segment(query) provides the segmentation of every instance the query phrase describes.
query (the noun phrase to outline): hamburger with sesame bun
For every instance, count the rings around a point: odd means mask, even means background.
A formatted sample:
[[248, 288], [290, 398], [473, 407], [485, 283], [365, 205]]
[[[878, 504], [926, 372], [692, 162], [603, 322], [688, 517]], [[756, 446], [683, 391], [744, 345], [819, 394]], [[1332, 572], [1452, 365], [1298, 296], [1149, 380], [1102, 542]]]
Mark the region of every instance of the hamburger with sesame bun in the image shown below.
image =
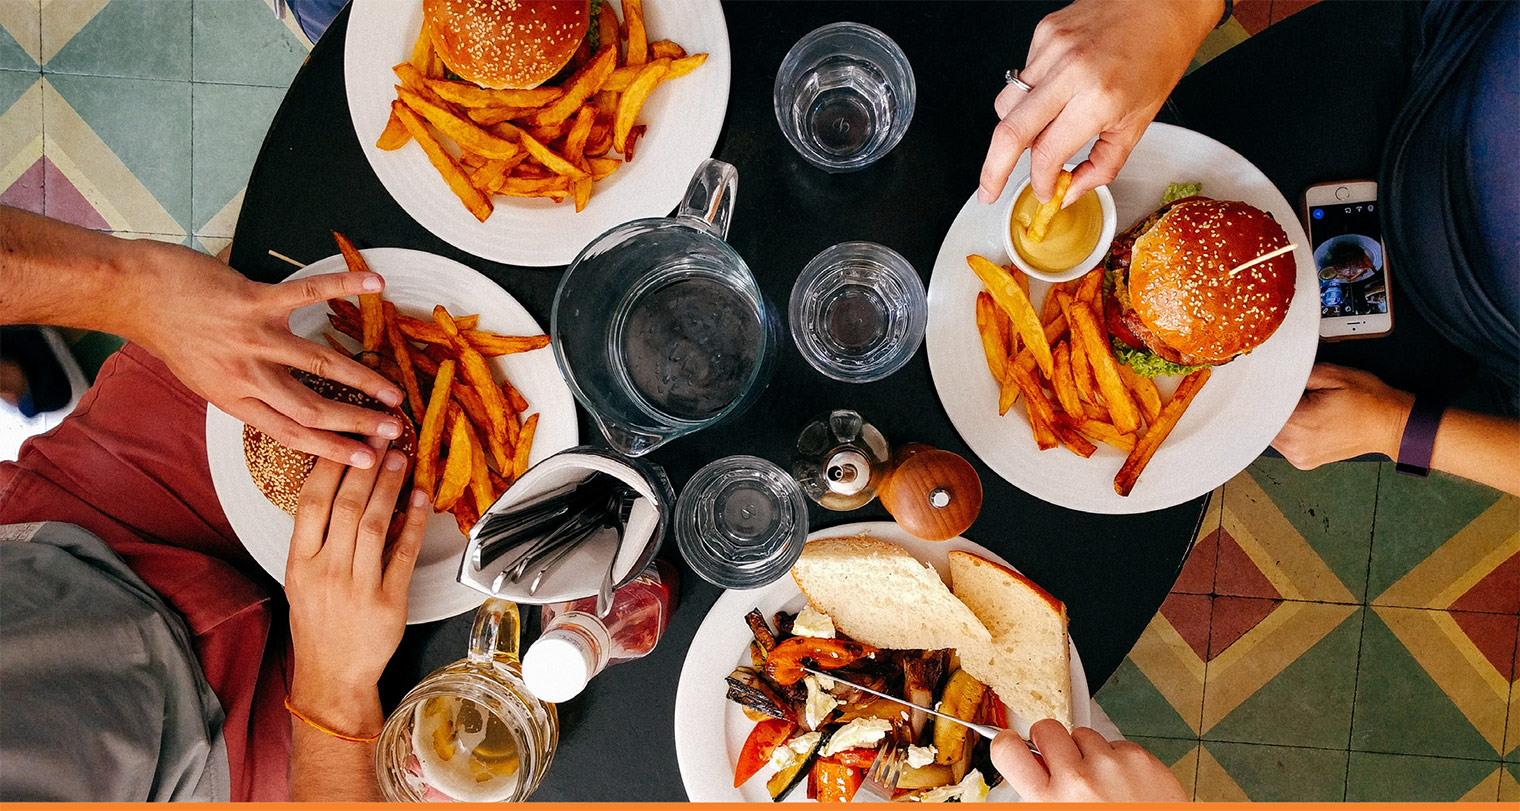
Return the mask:
[[434, 47], [447, 68], [461, 78], [489, 89], [531, 89], [559, 74], [589, 35], [599, 30], [591, 24], [591, 0], [423, 0], [424, 24], [429, 27]]
[[[269, 501], [291, 515], [295, 514], [302, 486], [315, 465], [316, 456], [289, 448], [264, 432], [245, 424], [243, 434], [245, 460], [254, 482]], [[292, 370], [293, 377], [325, 398], [388, 413], [399, 418], [403, 435], [390, 442], [390, 447], [406, 455], [409, 467], [415, 460], [417, 438], [411, 422], [399, 408], [388, 407], [358, 390], [342, 384], [298, 370]]]
[[1145, 376], [1181, 374], [1200, 367], [1224, 364], [1266, 342], [1284, 320], [1295, 289], [1296, 263], [1290, 252], [1232, 274], [1230, 270], [1288, 244], [1287, 234], [1268, 213], [1242, 202], [1190, 196], [1167, 203], [1114, 240], [1106, 262], [1111, 282], [1104, 313], [1117, 358]]

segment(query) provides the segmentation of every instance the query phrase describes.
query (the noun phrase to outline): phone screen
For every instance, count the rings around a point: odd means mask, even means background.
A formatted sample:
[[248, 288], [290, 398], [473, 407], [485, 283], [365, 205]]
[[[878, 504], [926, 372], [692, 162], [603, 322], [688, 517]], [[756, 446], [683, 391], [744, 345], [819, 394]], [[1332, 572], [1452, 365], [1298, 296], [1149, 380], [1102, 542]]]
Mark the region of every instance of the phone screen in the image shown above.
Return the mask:
[[1387, 314], [1388, 296], [1376, 200], [1311, 206], [1309, 212], [1309, 234], [1319, 278], [1322, 319], [1373, 314]]

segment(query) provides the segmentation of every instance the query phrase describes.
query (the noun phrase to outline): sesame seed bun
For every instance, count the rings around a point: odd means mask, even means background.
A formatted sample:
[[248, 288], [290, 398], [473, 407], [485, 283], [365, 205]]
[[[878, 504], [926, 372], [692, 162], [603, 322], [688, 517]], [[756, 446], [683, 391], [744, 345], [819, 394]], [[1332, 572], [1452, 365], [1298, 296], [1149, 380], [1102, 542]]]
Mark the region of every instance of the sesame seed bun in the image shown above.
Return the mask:
[[590, 0], [423, 0], [424, 17], [432, 33], [433, 44], [445, 65], [460, 77], [485, 87], [499, 89], [524, 89], [536, 87], [556, 74], [570, 61], [588, 32], [590, 20]]
[[1177, 203], [1135, 240], [1128, 270], [1128, 299], [1140, 327], [1133, 331], [1155, 354], [1178, 363], [1220, 365], [1252, 350], [1268, 339], [1283, 321], [1294, 293], [1296, 265], [1292, 254], [1279, 256], [1231, 275], [1229, 270], [1289, 243], [1283, 228], [1267, 213], [1242, 202], [1197, 198]]
[[[289, 448], [257, 428], [244, 424], [243, 445], [247, 465], [254, 482], [269, 501], [287, 513], [295, 514], [300, 490], [316, 462], [316, 456]], [[298, 370], [292, 370], [292, 376], [327, 399], [386, 412], [398, 417], [402, 426], [402, 437], [391, 441], [390, 447], [405, 453], [409, 460], [415, 458], [417, 438], [411, 422], [399, 408], [390, 408], [361, 392], [345, 385]]]

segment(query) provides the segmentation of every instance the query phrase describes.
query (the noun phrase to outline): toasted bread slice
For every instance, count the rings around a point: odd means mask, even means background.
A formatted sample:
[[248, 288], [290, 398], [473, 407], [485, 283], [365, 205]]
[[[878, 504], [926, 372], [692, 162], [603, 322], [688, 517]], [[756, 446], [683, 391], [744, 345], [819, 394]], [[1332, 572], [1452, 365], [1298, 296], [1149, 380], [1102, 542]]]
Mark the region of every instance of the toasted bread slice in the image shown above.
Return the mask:
[[1030, 723], [1053, 717], [1069, 729], [1072, 725], [1072, 704], [1066, 606], [1020, 573], [967, 552], [949, 552], [953, 592], [992, 633], [992, 644], [979, 655], [973, 650], [961, 650], [962, 668], [994, 690], [1014, 712]]
[[791, 571], [796, 582], [815, 608], [830, 616], [838, 629], [857, 641], [888, 649], [984, 649], [992, 643], [989, 631], [965, 605], [953, 595], [936, 572], [893, 543], [865, 537], [819, 539], [808, 543]]

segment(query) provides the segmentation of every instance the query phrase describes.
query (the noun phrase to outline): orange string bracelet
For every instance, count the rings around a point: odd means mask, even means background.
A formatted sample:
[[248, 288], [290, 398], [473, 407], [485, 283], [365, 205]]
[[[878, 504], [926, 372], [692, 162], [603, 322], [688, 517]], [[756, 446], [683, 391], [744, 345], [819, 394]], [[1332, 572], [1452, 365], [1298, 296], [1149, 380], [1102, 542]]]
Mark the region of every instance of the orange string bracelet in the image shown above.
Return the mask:
[[336, 731], [318, 723], [305, 715], [293, 706], [288, 695], [284, 701], [284, 706], [291, 715], [320, 732], [345, 741], [363, 743], [372, 743], [378, 739], [379, 734], [367, 737], [352, 736]]

